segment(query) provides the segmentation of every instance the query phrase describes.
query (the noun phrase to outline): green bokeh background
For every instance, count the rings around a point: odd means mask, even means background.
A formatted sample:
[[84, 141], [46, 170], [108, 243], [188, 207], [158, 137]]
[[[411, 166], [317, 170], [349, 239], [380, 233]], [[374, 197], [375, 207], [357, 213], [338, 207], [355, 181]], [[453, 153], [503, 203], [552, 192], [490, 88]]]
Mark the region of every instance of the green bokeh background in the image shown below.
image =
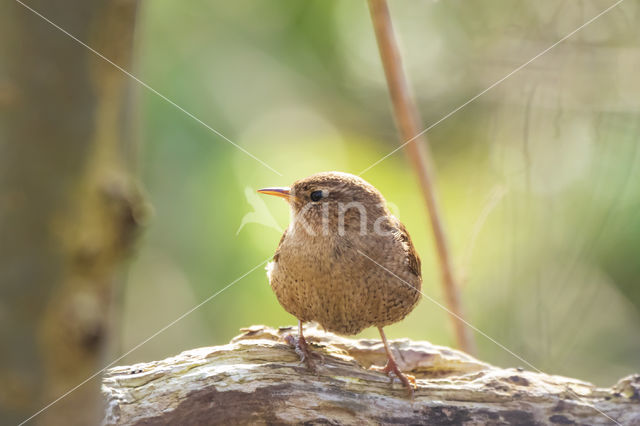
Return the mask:
[[[245, 0], [230, 2], [196, 0], [191, 2], [144, 2], [139, 15], [135, 75], [281, 173], [276, 174], [153, 93], [140, 88], [138, 94], [142, 123], [140, 169], [155, 214], [130, 266], [123, 296], [119, 351], [124, 352], [272, 255], [289, 218], [285, 202], [247, 195], [264, 186], [285, 185], [316, 172], [330, 170], [359, 173], [399, 145], [365, 1]], [[638, 3], [625, 2], [427, 132], [437, 170], [439, 192], [469, 322], [540, 369], [608, 385], [624, 375], [640, 371], [640, 200], [639, 105], [640, 101]], [[611, 2], [441, 1], [395, 1], [389, 2], [408, 72], [426, 128], [609, 6]], [[296, 321], [279, 306], [260, 267], [122, 360], [122, 363], [162, 358], [193, 347], [226, 343], [239, 329], [253, 324], [288, 325]], [[415, 178], [401, 150], [362, 175], [380, 189], [407, 227], [423, 260], [424, 293], [444, 304], [430, 229]], [[424, 299], [406, 320], [388, 328], [387, 335], [455, 345], [446, 311]], [[502, 366], [527, 366], [483, 336], [476, 333], [480, 359]], [[258, 213], [239, 230], [244, 216], [254, 211]], [[376, 338], [375, 329], [361, 335]]]

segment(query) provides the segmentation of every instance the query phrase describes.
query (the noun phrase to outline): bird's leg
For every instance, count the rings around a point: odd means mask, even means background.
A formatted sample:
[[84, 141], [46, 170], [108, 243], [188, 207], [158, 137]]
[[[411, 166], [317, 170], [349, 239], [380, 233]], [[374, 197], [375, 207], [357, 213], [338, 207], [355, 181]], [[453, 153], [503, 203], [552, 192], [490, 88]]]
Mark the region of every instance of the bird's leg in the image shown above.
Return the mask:
[[304, 362], [310, 370], [315, 371], [315, 364], [312, 359], [310, 350], [308, 345], [304, 337], [303, 332], [303, 323], [299, 319], [298, 328], [298, 336], [297, 338], [291, 335], [287, 335], [285, 338], [285, 341], [294, 347], [296, 352], [299, 356], [302, 362]]
[[315, 370], [315, 365], [312, 360], [310, 350], [305, 338], [303, 334], [303, 323], [299, 319], [298, 329], [299, 333], [298, 334], [298, 338], [297, 342], [296, 351], [300, 357], [301, 361], [305, 362], [310, 370]]
[[382, 327], [378, 327], [381, 337], [388, 359], [387, 363], [384, 367], [372, 366], [369, 368], [372, 370], [382, 372], [388, 375], [393, 372], [403, 384], [406, 388], [411, 399], [413, 399], [413, 395], [416, 384], [415, 377], [411, 375], [407, 375], [401, 372], [396, 362]]

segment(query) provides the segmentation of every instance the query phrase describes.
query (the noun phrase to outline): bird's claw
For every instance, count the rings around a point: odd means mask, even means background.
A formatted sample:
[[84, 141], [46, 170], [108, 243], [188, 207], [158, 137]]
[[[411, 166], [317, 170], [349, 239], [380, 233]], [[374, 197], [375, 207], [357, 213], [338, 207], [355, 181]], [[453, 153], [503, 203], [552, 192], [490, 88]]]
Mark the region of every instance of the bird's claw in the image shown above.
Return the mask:
[[307, 343], [304, 337], [297, 337], [291, 334], [289, 334], [284, 337], [285, 342], [294, 347], [295, 352], [297, 353], [300, 358], [301, 362], [305, 364], [309, 370], [313, 372], [317, 372], [316, 368], [315, 363], [312, 359], [311, 352]]
[[407, 390], [411, 399], [413, 400], [414, 392], [417, 386], [415, 377], [411, 375], [401, 372], [396, 363], [390, 360], [389, 360], [385, 366], [383, 367], [373, 365], [369, 367], [369, 370], [380, 372], [386, 374], [393, 382], [393, 376], [397, 377]]
[[370, 365], [369, 370], [382, 373], [386, 375], [390, 378], [391, 381], [393, 381], [393, 377], [391, 374], [391, 370], [388, 366], [388, 364], [383, 367], [382, 366]]

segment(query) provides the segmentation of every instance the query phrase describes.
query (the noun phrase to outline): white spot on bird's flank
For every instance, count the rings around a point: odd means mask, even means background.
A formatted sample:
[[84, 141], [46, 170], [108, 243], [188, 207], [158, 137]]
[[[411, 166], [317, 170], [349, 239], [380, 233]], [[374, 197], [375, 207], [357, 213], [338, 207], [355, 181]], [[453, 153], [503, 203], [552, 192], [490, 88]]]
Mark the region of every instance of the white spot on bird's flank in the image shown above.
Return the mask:
[[273, 270], [275, 266], [275, 262], [272, 261], [267, 264], [265, 268], [269, 282], [271, 281], [271, 275]]

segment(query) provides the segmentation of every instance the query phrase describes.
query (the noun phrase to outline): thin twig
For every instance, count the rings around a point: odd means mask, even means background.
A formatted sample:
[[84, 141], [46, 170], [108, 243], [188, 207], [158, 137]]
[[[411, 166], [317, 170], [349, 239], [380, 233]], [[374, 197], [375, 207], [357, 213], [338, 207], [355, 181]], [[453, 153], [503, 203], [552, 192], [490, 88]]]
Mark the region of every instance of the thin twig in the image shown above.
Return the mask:
[[[450, 317], [454, 326], [458, 347], [471, 354], [475, 353], [475, 344], [473, 336], [468, 328], [460, 318], [465, 319], [460, 298], [459, 286], [454, 272], [448, 243], [435, 190], [432, 165], [426, 137], [422, 135], [414, 139], [404, 147], [418, 178], [429, 215], [439, 261], [445, 298], [449, 309], [453, 313]], [[378, 45], [394, 110], [395, 119], [403, 140], [409, 140], [417, 136], [422, 128], [414, 101], [409, 91], [386, 0], [369, 0], [369, 6]]]

